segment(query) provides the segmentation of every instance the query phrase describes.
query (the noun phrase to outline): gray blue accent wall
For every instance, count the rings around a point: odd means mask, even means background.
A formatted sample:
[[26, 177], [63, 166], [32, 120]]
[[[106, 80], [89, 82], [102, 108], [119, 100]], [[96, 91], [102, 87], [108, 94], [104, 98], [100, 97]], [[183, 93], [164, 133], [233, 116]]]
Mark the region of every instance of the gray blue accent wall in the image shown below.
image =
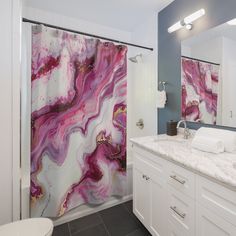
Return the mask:
[[[158, 133], [161, 134], [166, 132], [166, 122], [172, 119], [178, 121], [181, 117], [181, 66], [180, 62], [181, 52], [181, 41], [189, 37], [191, 37], [201, 32], [226, 22], [236, 17], [236, 0], [176, 0], [159, 13], [158, 18], [158, 80], [167, 82], [166, 88], [167, 92], [168, 100], [166, 107], [163, 109], [158, 109]], [[190, 31], [182, 29], [171, 34], [167, 33], [167, 29], [176, 22], [196, 11], [202, 8], [206, 10], [206, 15], [194, 22], [193, 29]], [[199, 128], [202, 124], [188, 122], [188, 127], [195, 129]], [[223, 128], [235, 130], [236, 129], [223, 127]]]

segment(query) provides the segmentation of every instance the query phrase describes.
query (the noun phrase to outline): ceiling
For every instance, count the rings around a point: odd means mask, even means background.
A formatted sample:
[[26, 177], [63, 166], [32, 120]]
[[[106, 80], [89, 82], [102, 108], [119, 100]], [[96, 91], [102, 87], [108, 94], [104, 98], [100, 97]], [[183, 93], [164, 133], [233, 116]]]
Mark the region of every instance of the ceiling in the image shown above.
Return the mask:
[[60, 14], [71, 17], [81, 19], [117, 29], [128, 31], [132, 31], [136, 26], [140, 24], [154, 12], [158, 12], [174, 0], [107, 0], [24, 0], [24, 6], [31, 7]]

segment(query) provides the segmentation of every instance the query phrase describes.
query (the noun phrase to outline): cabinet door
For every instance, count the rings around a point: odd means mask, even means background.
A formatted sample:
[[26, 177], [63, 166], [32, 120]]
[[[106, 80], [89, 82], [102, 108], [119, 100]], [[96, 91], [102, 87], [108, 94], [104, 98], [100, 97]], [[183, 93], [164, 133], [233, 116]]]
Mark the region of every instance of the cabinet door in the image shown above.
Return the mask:
[[149, 222], [149, 214], [150, 210], [149, 206], [150, 198], [149, 183], [146, 179], [146, 176], [139, 170], [135, 168], [134, 167], [133, 174], [133, 210], [135, 214], [142, 223], [147, 227]]
[[164, 164], [160, 158], [160, 160], [156, 158], [156, 162], [154, 163], [138, 153], [135, 153], [134, 158], [134, 177], [133, 181], [134, 185], [134, 192], [133, 196], [134, 202], [134, 211], [135, 215], [139, 218], [151, 233], [154, 236], [166, 236], [166, 211], [167, 199], [166, 197], [167, 193], [165, 188], [166, 182], [164, 176]]
[[150, 217], [151, 215], [150, 222], [150, 229], [153, 236], [165, 236], [166, 234], [166, 210], [167, 200], [166, 195], [167, 197], [166, 191], [164, 187], [164, 181], [160, 178], [158, 179], [154, 177], [153, 177], [149, 179], [150, 185]]
[[199, 205], [197, 205], [196, 230], [196, 235], [199, 236], [208, 236], [210, 235], [215, 236], [235, 236], [236, 234], [236, 228], [232, 225], [209, 210]]

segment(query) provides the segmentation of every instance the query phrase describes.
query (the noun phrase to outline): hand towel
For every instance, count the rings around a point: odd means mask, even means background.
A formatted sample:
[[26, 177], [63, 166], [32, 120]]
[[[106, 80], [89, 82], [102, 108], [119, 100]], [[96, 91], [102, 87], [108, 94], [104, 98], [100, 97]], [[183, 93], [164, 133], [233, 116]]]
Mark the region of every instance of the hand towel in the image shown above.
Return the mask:
[[157, 108], [164, 108], [166, 103], [167, 98], [166, 93], [166, 91], [165, 90], [159, 91], [158, 89], [157, 94]]
[[197, 130], [195, 136], [199, 136], [198, 135], [211, 138], [214, 138], [222, 140], [224, 147], [226, 152], [232, 152], [236, 150], [236, 132], [221, 129], [211, 128], [201, 127], [201, 128]]
[[224, 152], [224, 145], [222, 140], [213, 137], [209, 137], [198, 135], [193, 138], [191, 146], [196, 149], [197, 149], [201, 151], [213, 153], [217, 154], [220, 153]]

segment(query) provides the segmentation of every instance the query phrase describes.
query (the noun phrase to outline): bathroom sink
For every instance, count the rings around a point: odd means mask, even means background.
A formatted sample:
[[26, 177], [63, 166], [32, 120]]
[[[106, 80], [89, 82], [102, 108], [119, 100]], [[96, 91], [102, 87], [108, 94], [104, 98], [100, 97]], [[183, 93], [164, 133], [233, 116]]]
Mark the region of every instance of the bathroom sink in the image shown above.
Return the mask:
[[157, 138], [153, 140], [153, 142], [158, 143], [167, 143], [178, 144], [183, 143], [187, 141], [186, 139], [182, 139], [178, 138], [177, 140], [177, 138], [173, 139], [175, 138], [171, 139], [173, 138], [159, 139]]
[[176, 137], [176, 136], [174, 137], [156, 138], [153, 139], [152, 142], [150, 142], [151, 145], [155, 143], [158, 147], [166, 149], [170, 151], [171, 150], [173, 150], [178, 149], [179, 151], [187, 148], [188, 149], [190, 148], [191, 144], [191, 142], [187, 139], [182, 138], [182, 136]]

